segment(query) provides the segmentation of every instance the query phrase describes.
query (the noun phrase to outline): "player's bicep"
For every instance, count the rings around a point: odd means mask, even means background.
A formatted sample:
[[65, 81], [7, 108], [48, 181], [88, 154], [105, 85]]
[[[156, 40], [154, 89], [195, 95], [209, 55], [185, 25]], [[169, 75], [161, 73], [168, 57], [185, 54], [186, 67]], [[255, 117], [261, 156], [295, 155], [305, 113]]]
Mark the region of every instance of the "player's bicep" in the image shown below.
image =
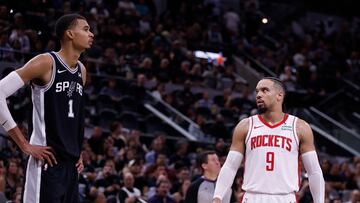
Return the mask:
[[249, 127], [249, 119], [247, 118], [240, 121], [235, 128], [233, 133], [232, 142], [230, 150], [237, 151], [243, 154], [244, 154], [245, 148], [245, 140]]
[[16, 71], [21, 78], [24, 82], [24, 83], [28, 83], [30, 81], [34, 79], [39, 79], [45, 82], [48, 82], [43, 80], [45, 80], [46, 73], [47, 74], [51, 73], [52, 61], [51, 57], [47, 54], [42, 54], [33, 58], [29, 61], [22, 67], [17, 70]]
[[297, 125], [297, 132], [299, 136], [300, 142], [300, 153], [302, 154], [306, 152], [315, 150], [314, 142], [314, 138], [312, 130], [309, 124], [304, 121], [300, 119], [299, 118]]

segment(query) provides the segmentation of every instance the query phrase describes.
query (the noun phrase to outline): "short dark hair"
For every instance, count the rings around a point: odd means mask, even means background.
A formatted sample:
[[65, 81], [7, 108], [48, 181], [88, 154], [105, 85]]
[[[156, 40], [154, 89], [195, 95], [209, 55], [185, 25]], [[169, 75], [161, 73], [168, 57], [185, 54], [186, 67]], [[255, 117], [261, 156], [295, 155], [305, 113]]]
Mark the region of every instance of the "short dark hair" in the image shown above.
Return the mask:
[[280, 79], [275, 77], [264, 77], [262, 80], [266, 79], [269, 80], [273, 81], [275, 85], [279, 86], [283, 91], [285, 93], [286, 90], [284, 85]]
[[86, 18], [81, 15], [75, 13], [73, 14], [67, 14], [60, 17], [57, 21], [55, 25], [55, 32], [58, 39], [62, 40], [63, 38], [63, 36], [66, 30], [70, 28], [72, 26], [76, 25], [76, 21], [77, 19], [81, 19], [86, 20]]
[[216, 152], [214, 151], [208, 150], [210, 151], [205, 151], [200, 154], [198, 158], [198, 161], [197, 161], [200, 168], [203, 170], [202, 165], [203, 164], [207, 164], [208, 162], [208, 155], [216, 154]]

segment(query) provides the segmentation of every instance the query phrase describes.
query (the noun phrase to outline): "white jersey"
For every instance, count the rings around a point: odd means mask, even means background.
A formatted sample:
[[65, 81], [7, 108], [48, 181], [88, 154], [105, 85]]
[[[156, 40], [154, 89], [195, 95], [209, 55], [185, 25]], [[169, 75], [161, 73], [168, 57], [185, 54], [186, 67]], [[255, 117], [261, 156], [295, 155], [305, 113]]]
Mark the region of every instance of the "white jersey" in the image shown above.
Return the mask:
[[297, 117], [291, 115], [285, 114], [284, 119], [275, 125], [271, 125], [264, 120], [260, 115], [256, 115], [249, 118], [249, 129], [245, 141], [246, 148], [245, 155], [245, 159], [244, 180], [242, 188], [247, 192], [270, 194], [285, 194], [297, 192], [299, 189], [300, 178], [299, 177], [300, 170], [299, 159], [299, 142], [296, 130], [296, 125]]

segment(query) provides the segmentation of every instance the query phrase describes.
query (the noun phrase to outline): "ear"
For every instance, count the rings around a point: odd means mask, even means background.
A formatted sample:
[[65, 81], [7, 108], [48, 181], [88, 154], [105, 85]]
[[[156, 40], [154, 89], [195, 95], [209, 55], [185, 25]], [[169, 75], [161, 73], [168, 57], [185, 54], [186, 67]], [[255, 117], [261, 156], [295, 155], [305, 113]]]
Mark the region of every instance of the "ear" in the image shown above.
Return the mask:
[[283, 91], [279, 91], [277, 95], [278, 101], [279, 101], [283, 100], [284, 96], [284, 92]]
[[207, 164], [203, 163], [202, 165], [201, 163], [201, 167], [203, 168], [204, 171], [207, 167]]
[[66, 29], [66, 33], [65, 31], [67, 37], [70, 39], [73, 39], [75, 36], [73, 31], [69, 29], [67, 31]]

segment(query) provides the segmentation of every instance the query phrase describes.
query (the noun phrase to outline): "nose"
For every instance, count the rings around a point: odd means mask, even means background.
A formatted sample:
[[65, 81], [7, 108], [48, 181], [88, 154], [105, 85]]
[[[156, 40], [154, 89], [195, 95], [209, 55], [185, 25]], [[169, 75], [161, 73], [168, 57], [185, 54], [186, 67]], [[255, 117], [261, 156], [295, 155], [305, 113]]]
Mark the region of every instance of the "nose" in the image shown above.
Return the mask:
[[93, 38], [94, 36], [94, 35], [91, 31], [90, 33], [90, 37]]
[[259, 99], [261, 98], [261, 93], [259, 92], [257, 93], [256, 94], [256, 98]]

